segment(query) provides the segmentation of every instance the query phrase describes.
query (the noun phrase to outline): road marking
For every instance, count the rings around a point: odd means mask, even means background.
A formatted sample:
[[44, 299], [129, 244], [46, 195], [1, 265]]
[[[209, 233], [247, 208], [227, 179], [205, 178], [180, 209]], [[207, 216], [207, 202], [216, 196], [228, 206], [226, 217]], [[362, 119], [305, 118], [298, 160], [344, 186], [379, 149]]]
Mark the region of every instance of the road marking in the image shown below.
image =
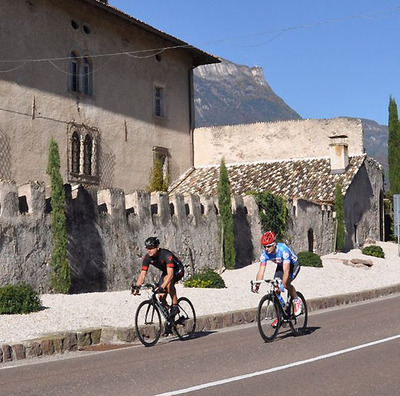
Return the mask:
[[212, 387], [229, 383], [246, 379], [271, 373], [310, 363], [340, 355], [387, 342], [395, 340], [400, 338], [400, 334], [394, 336], [375, 341], [330, 353], [304, 360], [295, 362], [261, 371], [259, 371], [247, 374], [224, 379], [190, 387], [188, 388], [177, 390], [155, 395], [156, 396], [172, 396], [192, 392]]

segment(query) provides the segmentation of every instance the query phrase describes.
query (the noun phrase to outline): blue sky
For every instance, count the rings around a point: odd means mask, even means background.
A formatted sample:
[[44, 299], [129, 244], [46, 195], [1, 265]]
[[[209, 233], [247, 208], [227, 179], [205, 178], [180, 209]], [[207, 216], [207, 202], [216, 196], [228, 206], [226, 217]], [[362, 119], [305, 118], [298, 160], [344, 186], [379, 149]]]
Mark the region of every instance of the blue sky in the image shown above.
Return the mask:
[[241, 0], [109, 0], [109, 4], [132, 16], [154, 27], [191, 44], [200, 49], [238, 64], [262, 67], [266, 80], [276, 94], [304, 118], [329, 118], [344, 116], [367, 118], [387, 126], [389, 96], [393, 96], [400, 106], [400, 51], [399, 47], [400, 27], [400, 1], [386, 0], [252, 0], [245, 1]]

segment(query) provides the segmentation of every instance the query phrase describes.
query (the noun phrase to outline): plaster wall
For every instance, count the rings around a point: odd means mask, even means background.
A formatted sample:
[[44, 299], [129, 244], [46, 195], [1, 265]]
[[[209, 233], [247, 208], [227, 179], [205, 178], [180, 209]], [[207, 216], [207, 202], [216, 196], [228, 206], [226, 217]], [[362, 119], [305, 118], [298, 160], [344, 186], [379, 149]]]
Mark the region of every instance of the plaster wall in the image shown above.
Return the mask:
[[[68, 131], [71, 125], [85, 126], [96, 130], [99, 136], [98, 155], [99, 186], [103, 188], [112, 186], [129, 190], [146, 188], [153, 163], [153, 146], [168, 148], [171, 178], [176, 178], [191, 166], [190, 91], [190, 76], [193, 60], [189, 52], [180, 49], [163, 51], [156, 60], [155, 52], [146, 50], [168, 46], [168, 42], [102, 9], [78, 0], [14, 0], [0, 2], [0, 14], [2, 22], [0, 26], [1, 69], [0, 78], [0, 178], [14, 180], [20, 185], [30, 180], [43, 180], [48, 184], [46, 172], [48, 147], [51, 136], [57, 141], [60, 151], [62, 176], [66, 182], [70, 180], [68, 169]], [[74, 50], [82, 56], [90, 57], [93, 69], [93, 96], [69, 91], [70, 65], [69, 54]], [[153, 85], [161, 85], [165, 90], [165, 117], [158, 117], [153, 114]], [[84, 28], [89, 28], [91, 33], [85, 33]], [[77, 24], [79, 28], [72, 27], [72, 22]]]
[[197, 128], [194, 132], [194, 166], [201, 166], [219, 164], [223, 156], [226, 164], [257, 161], [321, 157], [330, 157], [331, 136], [348, 135], [349, 156], [364, 154], [363, 141], [363, 132], [361, 120], [343, 118], [317, 120], [311, 119], [296, 121], [288, 121], [227, 126]]

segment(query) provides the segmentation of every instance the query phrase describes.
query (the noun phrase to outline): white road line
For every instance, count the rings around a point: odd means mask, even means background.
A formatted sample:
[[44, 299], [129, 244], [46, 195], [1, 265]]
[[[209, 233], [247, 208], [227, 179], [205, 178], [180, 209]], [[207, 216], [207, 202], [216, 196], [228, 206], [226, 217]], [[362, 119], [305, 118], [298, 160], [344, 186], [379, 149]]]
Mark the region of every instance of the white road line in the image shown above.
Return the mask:
[[394, 336], [375, 341], [330, 353], [304, 360], [268, 369], [247, 374], [224, 379], [203, 384], [183, 389], [177, 390], [155, 395], [156, 396], [170, 396], [193, 392], [195, 391], [213, 387], [258, 376], [267, 374], [283, 370], [302, 365], [325, 359], [337, 356], [343, 354], [366, 348], [383, 343], [395, 340], [400, 338], [400, 334]]

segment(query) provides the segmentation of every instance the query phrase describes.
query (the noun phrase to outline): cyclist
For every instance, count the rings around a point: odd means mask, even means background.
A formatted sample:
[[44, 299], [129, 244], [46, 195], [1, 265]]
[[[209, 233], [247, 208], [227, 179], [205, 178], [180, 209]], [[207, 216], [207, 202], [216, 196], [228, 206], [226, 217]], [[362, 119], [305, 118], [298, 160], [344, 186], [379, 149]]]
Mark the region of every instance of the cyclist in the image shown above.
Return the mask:
[[[142, 258], [142, 269], [136, 282], [136, 284], [132, 284], [132, 294], [135, 295], [139, 294], [139, 290], [145, 279], [149, 266], [152, 265], [161, 270], [162, 274], [158, 283], [157, 291], [159, 294], [160, 301], [167, 306], [166, 300], [167, 296], [167, 292], [170, 296], [172, 301], [172, 305], [170, 309], [170, 319], [172, 320], [179, 312], [175, 283], [184, 277], [184, 268], [180, 259], [169, 250], [159, 247], [160, 243], [159, 239], [156, 237], [150, 237], [145, 240], [145, 246], [147, 250], [147, 254]], [[164, 335], [167, 335], [171, 333], [171, 327], [166, 325]]]
[[[264, 249], [260, 257], [260, 266], [255, 280], [263, 280], [267, 262], [267, 261], [271, 261], [277, 264], [277, 266], [274, 277], [282, 280], [283, 285], [288, 291], [293, 298], [294, 310], [294, 315], [297, 316], [301, 314], [302, 310], [302, 302], [300, 298], [298, 298], [295, 287], [291, 284], [298, 274], [300, 270], [300, 265], [296, 255], [285, 243], [277, 243], [275, 234], [271, 231], [266, 231], [261, 238], [261, 244]], [[255, 284], [253, 288], [253, 292], [258, 292], [260, 284]], [[278, 287], [275, 292], [280, 295], [280, 290]], [[276, 326], [277, 319], [271, 326]]]

